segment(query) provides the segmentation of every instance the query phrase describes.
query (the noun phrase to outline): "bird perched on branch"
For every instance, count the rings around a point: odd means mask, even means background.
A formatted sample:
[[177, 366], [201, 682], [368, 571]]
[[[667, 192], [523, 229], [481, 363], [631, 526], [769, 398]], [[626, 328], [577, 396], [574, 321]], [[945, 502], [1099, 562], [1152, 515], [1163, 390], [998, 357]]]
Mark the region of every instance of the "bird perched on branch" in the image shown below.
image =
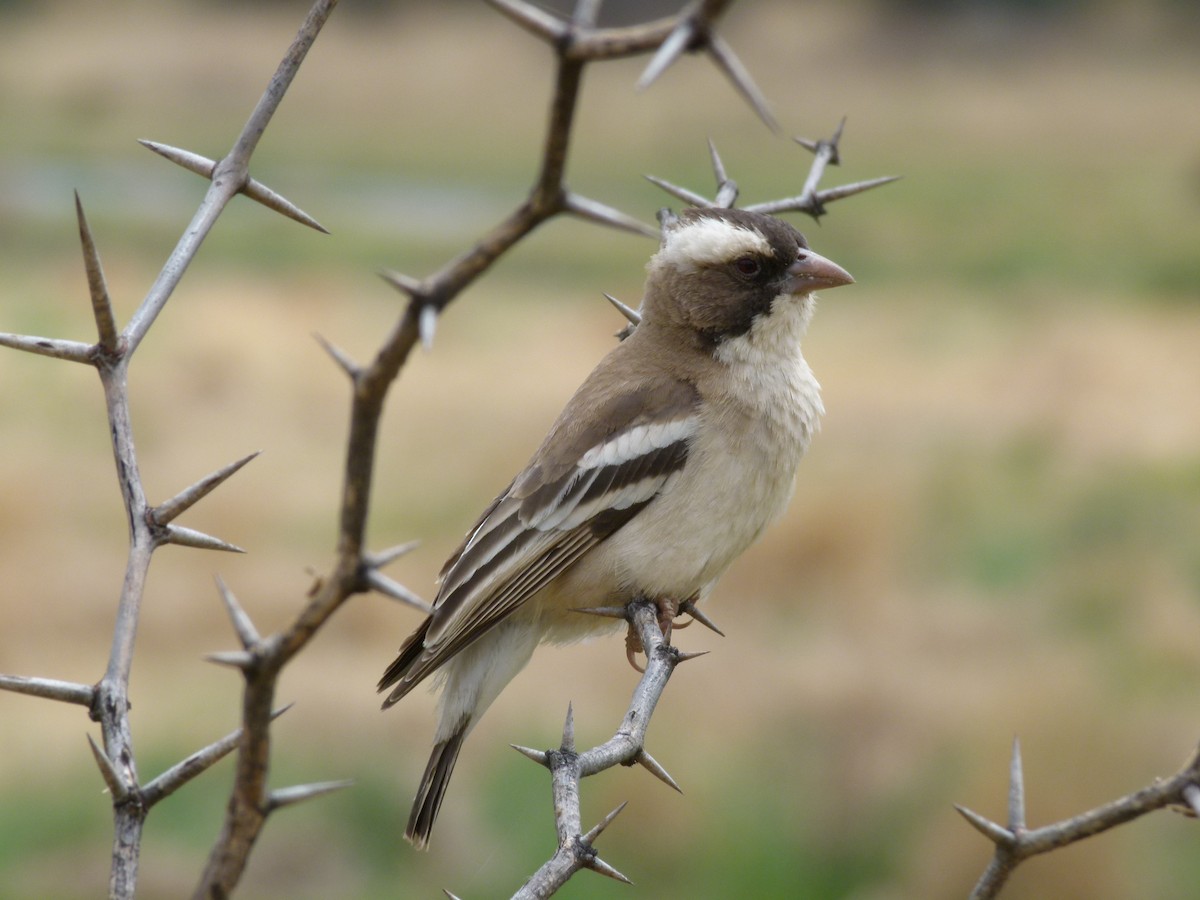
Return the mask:
[[639, 325], [601, 361], [568, 403], [528, 465], [490, 505], [443, 568], [432, 613], [406, 641], [378, 684], [387, 709], [435, 671], [441, 684], [440, 717], [434, 748], [412, 807], [405, 835], [418, 849], [426, 846], [463, 741], [507, 683], [524, 667], [541, 640], [568, 641], [611, 627], [610, 623], [576, 610], [621, 605], [641, 596], [656, 601], [666, 625], [682, 604], [705, 594], [721, 573], [782, 512], [793, 490], [796, 469], [823, 412], [818, 383], [801, 354], [800, 341], [814, 309], [813, 291], [853, 283], [846, 270], [810, 250], [804, 237], [790, 225], [767, 215], [733, 209], [690, 209], [664, 220], [662, 246], [649, 262]]

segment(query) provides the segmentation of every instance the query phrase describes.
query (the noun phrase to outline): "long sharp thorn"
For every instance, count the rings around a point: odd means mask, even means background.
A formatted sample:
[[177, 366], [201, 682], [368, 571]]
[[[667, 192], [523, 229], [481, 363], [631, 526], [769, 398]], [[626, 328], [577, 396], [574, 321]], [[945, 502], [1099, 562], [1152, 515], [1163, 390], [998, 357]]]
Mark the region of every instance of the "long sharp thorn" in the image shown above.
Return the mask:
[[432, 613], [432, 606], [410, 590], [372, 567], [365, 572], [364, 579], [370, 588], [388, 597], [399, 601], [415, 608], [426, 614]]
[[607, 293], [602, 294], [626, 319], [631, 324], [635, 326], [640, 324], [642, 317], [640, 313], [625, 304], [613, 296]]
[[618, 870], [603, 860], [599, 856], [593, 856], [586, 865], [592, 870], [600, 874], [626, 884], [633, 885], [632, 881]]
[[794, 142], [799, 144], [815, 154], [819, 152], [822, 142], [798, 136], [793, 137]]
[[87, 738], [93, 755], [108, 789], [113, 798], [114, 802], [119, 802], [125, 799], [128, 794], [129, 789], [120, 773], [110, 758], [88, 733]]
[[643, 749], [639, 752], [634, 761], [640, 765], [661, 781], [678, 792], [682, 794], [683, 792], [679, 785], [665, 769], [662, 765]]
[[207, 661], [220, 665], [239, 669], [245, 671], [253, 667], [255, 660], [253, 655], [245, 651], [221, 651], [208, 654], [204, 657]]
[[622, 212], [586, 197], [569, 192], [565, 199], [566, 210], [577, 217], [621, 230], [654, 238], [658, 237], [659, 231]]
[[722, 161], [716, 149], [715, 144], [710, 138], [708, 142], [710, 154], [717, 186], [717, 192], [714, 199], [716, 206], [723, 208], [732, 208], [736, 202], [739, 192], [737, 184], [729, 178]]
[[675, 659], [677, 665], [678, 664], [685, 662], [707, 655], [710, 651], [705, 650], [688, 653], [678, 652]]
[[1190, 810], [1190, 815], [1194, 817], [1200, 817], [1200, 787], [1195, 784], [1188, 784], [1183, 788], [1182, 795]]
[[564, 724], [560, 749], [564, 752], [572, 753], [575, 752], [575, 739], [573, 709], [573, 704], [569, 703], [566, 718]]
[[0, 690], [90, 707], [95, 697], [95, 688], [89, 685], [80, 684], [50, 679], [8, 675], [0, 675]]
[[1011, 846], [1015, 840], [1012, 833], [995, 823], [964, 806], [955, 803], [954, 808], [962, 817], [978, 831], [994, 843], [1003, 846]]
[[241, 190], [244, 195], [268, 208], [324, 234], [329, 234], [328, 230], [318, 221], [281, 195], [255, 179], [250, 178], [247, 183]]
[[816, 193], [819, 203], [826, 203], [841, 199], [899, 180], [903, 176], [885, 176], [821, 190]]
[[197, 154], [168, 145], [144, 139], [139, 139], [139, 143], [156, 153], [188, 170], [205, 178], [211, 179], [216, 163], [212, 160]]
[[714, 33], [709, 36], [707, 47], [708, 54], [746, 100], [771, 131], [777, 134], [781, 133], [781, 128], [771, 112], [766, 99], [732, 49], [719, 35]]
[[720, 636], [725, 637], [725, 633], [705, 614], [699, 610], [698, 606], [693, 602], [689, 601], [680, 607], [680, 612], [688, 614], [692, 619]]
[[609, 618], [626, 619], [626, 612], [625, 607], [615, 606], [610, 607], [574, 608], [570, 611], [591, 615]]
[[684, 20], [676, 27], [661, 44], [636, 84], [636, 91], [645, 90], [673, 64], [691, 44], [695, 35], [695, 25], [689, 20]]
[[[145, 785], [141, 790], [142, 800], [148, 808], [168, 796], [210, 768], [239, 745], [243, 731], [239, 728], [191, 755], [164, 772]], [[276, 719], [290, 708], [291, 704], [271, 713], [271, 720]]]
[[745, 206], [745, 210], [769, 214], [792, 211], [804, 212], [810, 215], [820, 215], [822, 204], [847, 197], [886, 184], [899, 180], [902, 176], [887, 176], [819, 191], [814, 194], [802, 194], [798, 196]]
[[577, 0], [572, 16], [572, 23], [578, 28], [590, 29], [595, 27], [603, 0]]
[[423, 285], [420, 280], [405, 274], [391, 270], [381, 270], [378, 275], [397, 289], [412, 297], [423, 296]]
[[709, 137], [708, 144], [710, 152], [710, 157], [717, 185], [719, 186], [728, 180], [727, 173], [713, 140]]
[[713, 203], [700, 195], [652, 175], [644, 175], [646, 179], [666, 192], [692, 206], [703, 208], [711, 208]]
[[350, 780], [322, 782], [296, 786], [271, 791], [267, 799], [267, 808], [270, 812], [352, 786], [354, 782]]
[[624, 809], [627, 805], [628, 801], [623, 801], [591, 829], [581, 837], [582, 842], [588, 846], [592, 846], [599, 836]]
[[94, 345], [73, 341], [5, 333], [0, 333], [0, 345], [19, 350], [53, 358], [94, 365], [93, 355]]
[[362, 371], [358, 365], [340, 348], [319, 334], [315, 334], [314, 337], [324, 350], [352, 380], [356, 380]]
[[443, 889], [443, 892], [449, 900], [461, 900], [458, 896], [446, 889]]
[[438, 321], [439, 310], [435, 305], [427, 303], [421, 305], [418, 320], [418, 330], [422, 347], [427, 351], [432, 349]]
[[520, 0], [487, 0], [488, 3], [518, 25], [540, 38], [552, 43], [565, 37], [569, 29], [566, 23], [551, 14]]
[[108, 353], [115, 353], [118, 346], [118, 333], [101, 263], [97, 249], [85, 216], [79, 195], [76, 190], [75, 201], [79, 233], [81, 242], [94, 317], [97, 327], [100, 347]]
[[839, 145], [847, 120], [847, 116], [843, 115], [834, 133], [829, 141], [833, 151], [830, 161], [832, 165], [840, 165]]
[[166, 529], [166, 543], [199, 549], [207, 549], [228, 552], [242, 553], [246, 552], [243, 548], [196, 530], [170, 524]]
[[210, 493], [249, 462], [259, 455], [262, 451], [255, 451], [219, 469], [193, 484], [169, 500], [154, 508], [152, 513], [156, 522], [160, 525], [166, 525]]
[[524, 756], [543, 766], [547, 766], [549, 757], [546, 752], [523, 746], [514, 744], [509, 744], [512, 748]]
[[371, 568], [381, 568], [409, 553], [420, 546], [420, 540], [413, 540], [375, 553], [364, 554], [364, 559]]
[[1019, 738], [1014, 736], [1010, 766], [1010, 778], [1008, 802], [1008, 829], [1015, 834], [1026, 828], [1025, 792], [1023, 774], [1023, 768]]
[[234, 595], [221, 578], [217, 575], [216, 582], [219, 593], [229, 615], [237, 635], [242, 644], [243, 648], [249, 650], [259, 643], [260, 637], [251, 619], [241, 606]]

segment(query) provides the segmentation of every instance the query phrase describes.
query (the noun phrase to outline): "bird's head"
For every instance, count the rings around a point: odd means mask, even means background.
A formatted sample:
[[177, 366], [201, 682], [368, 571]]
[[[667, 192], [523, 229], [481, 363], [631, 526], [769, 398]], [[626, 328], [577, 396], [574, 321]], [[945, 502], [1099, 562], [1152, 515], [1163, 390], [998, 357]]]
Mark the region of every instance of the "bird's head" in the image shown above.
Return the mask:
[[768, 215], [740, 209], [688, 209], [664, 223], [662, 247], [650, 260], [643, 309], [644, 321], [688, 329], [712, 344], [747, 333], [758, 318], [772, 315], [783, 304], [806, 302], [813, 291], [852, 283], [854, 279], [841, 267], [810, 250], [804, 236], [791, 225]]

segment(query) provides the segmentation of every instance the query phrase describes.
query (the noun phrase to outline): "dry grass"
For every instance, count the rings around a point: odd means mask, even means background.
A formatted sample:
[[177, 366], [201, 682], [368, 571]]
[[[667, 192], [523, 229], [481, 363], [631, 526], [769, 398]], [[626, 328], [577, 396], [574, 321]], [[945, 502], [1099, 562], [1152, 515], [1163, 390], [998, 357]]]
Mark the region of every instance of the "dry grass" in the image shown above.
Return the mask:
[[[819, 134], [849, 111], [845, 177], [905, 172], [902, 184], [836, 210], [811, 240], [858, 275], [860, 284], [825, 301], [807, 345], [830, 411], [787, 518], [728, 574], [711, 606], [728, 639], [684, 632], [684, 644], [715, 651], [681, 672], [651, 733], [653, 751], [686, 787], [682, 799], [630, 771], [588, 784], [587, 814], [633, 799], [605, 846], [647, 896], [961, 897], [983, 865], [986, 847], [950, 810], [954, 799], [998, 815], [1010, 736], [1023, 737], [1033, 823], [1076, 812], [1174, 769], [1194, 743], [1200, 621], [1200, 463], [1197, 178], [1194, 53], [1123, 21], [1010, 34], [958, 28], [921, 38], [859, 6], [743, 5], [730, 30], [790, 130]], [[331, 552], [346, 389], [308, 335], [319, 331], [356, 354], [369, 353], [397, 309], [372, 266], [428, 271], [498, 215], [528, 178], [547, 85], [545, 49], [490, 17], [429, 7], [375, 20], [338, 12], [265, 141], [261, 174], [335, 229], [326, 240], [240, 207], [198, 262], [132, 369], [139, 453], [154, 498], [251, 449], [267, 452], [187, 521], [250, 548], [244, 559], [165, 550], [154, 566], [135, 670], [135, 737], [148, 758], [143, 775], [236, 723], [235, 678], [197, 660], [232, 640], [209, 579], [219, 570], [265, 629], [282, 623]], [[68, 215], [69, 188], [80, 181], [120, 307], [129, 311], [191, 210], [174, 174], [131, 144], [143, 135], [214, 153], [239, 127], [291, 31], [293, 14], [163, 4], [109, 11], [52, 3], [48, 10], [0, 22], [0, 180], [23, 189], [0, 192], [0, 327], [81, 338], [90, 326]], [[570, 698], [587, 741], [615, 723], [632, 683], [616, 641], [543, 651], [480, 727], [448, 800], [435, 853], [417, 857], [398, 838], [432, 725], [432, 700], [422, 695], [381, 716], [370, 685], [416, 617], [374, 598], [347, 608], [284, 680], [284, 699], [300, 701], [279, 729], [280, 779], [359, 778], [353, 795], [289, 814], [268, 828], [247, 896], [405, 896], [446, 884], [468, 895], [498, 895], [530, 872], [551, 841], [545, 786], [503, 744], [550, 744]], [[524, 457], [618, 326], [598, 291], [635, 299], [648, 244], [569, 223], [549, 227], [446, 316], [435, 350], [405, 372], [386, 427], [373, 532], [379, 546], [421, 536], [424, 547], [396, 568], [397, 577], [426, 594], [444, 553]], [[125, 541], [94, 378], [60, 363], [0, 354], [6, 457], [0, 485], [0, 670], [92, 681], [103, 665]], [[692, 62], [645, 95], [630, 95], [633, 64], [590, 73], [571, 183], [649, 218], [661, 199], [635, 181], [642, 170], [705, 184], [703, 137], [712, 133], [752, 198], [793, 190], [801, 162], [791, 148], [770, 140], [713, 74]], [[0, 695], [0, 807], [23, 810], [4, 825], [7, 896], [93, 895], [106, 867], [105, 819], [76, 710]], [[1010, 896], [1187, 897], [1195, 825], [1163, 815], [1023, 871]], [[151, 818], [144, 895], [177, 896], [192, 880], [214, 826], [226, 774], [216, 773]], [[120, 195], [104, 185], [131, 168], [151, 180]], [[533, 815], [531, 835], [514, 834], [504, 804]], [[32, 802], [28, 784], [63, 783], [53, 803]], [[658, 857], [634, 855], [654, 827]], [[580, 882], [573, 897], [609, 889]]]

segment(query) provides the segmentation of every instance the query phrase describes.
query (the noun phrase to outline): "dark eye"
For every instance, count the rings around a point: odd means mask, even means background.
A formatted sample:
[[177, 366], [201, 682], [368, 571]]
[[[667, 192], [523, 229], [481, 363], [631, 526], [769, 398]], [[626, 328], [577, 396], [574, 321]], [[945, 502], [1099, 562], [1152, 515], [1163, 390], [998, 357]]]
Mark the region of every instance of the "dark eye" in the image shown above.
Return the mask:
[[753, 277], [758, 275], [761, 270], [761, 266], [758, 260], [753, 257], [745, 256], [737, 259], [734, 263], [735, 270], [741, 275], [745, 277]]

